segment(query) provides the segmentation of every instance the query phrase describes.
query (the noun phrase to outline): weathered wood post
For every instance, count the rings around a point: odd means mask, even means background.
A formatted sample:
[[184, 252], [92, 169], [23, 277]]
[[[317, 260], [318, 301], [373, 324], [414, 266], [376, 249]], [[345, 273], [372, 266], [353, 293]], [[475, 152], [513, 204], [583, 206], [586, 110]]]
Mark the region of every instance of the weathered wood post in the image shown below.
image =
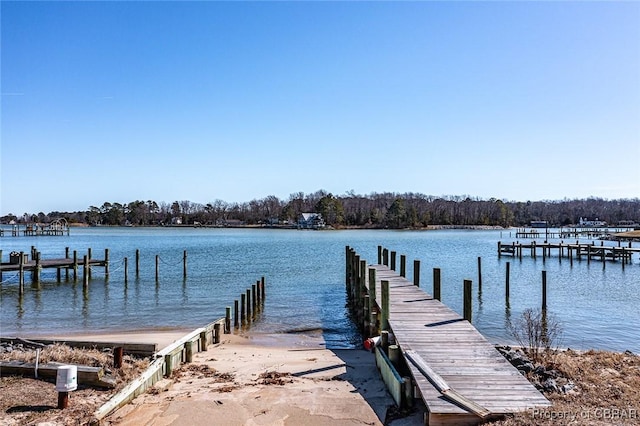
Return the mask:
[[264, 305], [265, 297], [265, 278], [266, 277], [262, 276], [260, 281], [261, 283], [261, 300]]
[[243, 294], [241, 294], [241, 309], [240, 313], [241, 317], [241, 324], [244, 324], [246, 320], [246, 296], [243, 292]]
[[252, 299], [252, 312], [255, 317], [257, 310], [257, 291], [255, 283], [254, 285], [253, 283], [251, 287]]
[[114, 368], [118, 369], [122, 367], [123, 363], [123, 361], [124, 347], [120, 346], [114, 348]]
[[183, 253], [183, 278], [187, 278], [187, 250], [184, 250]]
[[[65, 281], [69, 281], [69, 268], [68, 265], [65, 269]], [[65, 247], [65, 259], [69, 259], [70, 257], [69, 252], [70, 254], [70, 250], [69, 247]]]
[[140, 250], [138, 249], [136, 249], [135, 256], [135, 272], [137, 278], [139, 276], [140, 266]]
[[376, 270], [373, 268], [369, 268], [368, 272], [369, 278], [369, 312], [370, 316], [369, 320], [370, 326], [369, 335], [377, 335], [377, 330], [376, 299]]
[[354, 257], [354, 266], [352, 278], [352, 292], [351, 296], [352, 308], [357, 314], [358, 306], [359, 308], [360, 288], [359, 281], [361, 272], [360, 269], [361, 264], [359, 255], [355, 254]]
[[365, 302], [364, 297], [366, 293], [366, 280], [367, 276], [366, 271], [367, 271], [366, 260], [361, 260], [360, 263], [358, 282], [358, 287], [359, 297], [357, 301], [358, 314], [361, 318], [364, 316], [365, 306]]
[[224, 333], [228, 335], [231, 331], [231, 307], [227, 306], [225, 310], [225, 324]]
[[73, 252], [73, 266], [74, 278], [73, 276], [74, 282], [77, 282], [78, 268], [78, 257], [77, 252], [75, 249]]
[[390, 264], [390, 269], [394, 271], [396, 270], [396, 253], [395, 251], [391, 251], [390, 254], [391, 255], [390, 260], [391, 266]]
[[105, 266], [105, 279], [108, 279], [109, 275], [109, 249], [107, 248], [105, 248], [105, 260], [104, 258]]
[[378, 245], [377, 248], [377, 264], [380, 265], [382, 264], [382, 257], [383, 247], [380, 245]]
[[383, 248], [383, 263], [385, 266], [389, 266], [389, 252], [387, 248]]
[[401, 353], [399, 346], [395, 344], [388, 346], [388, 357], [389, 359], [396, 369], [398, 369], [400, 365]]
[[347, 244], [345, 247], [345, 285], [347, 290], [347, 294], [349, 294], [349, 290], [350, 268], [350, 248]]
[[251, 291], [250, 289], [246, 289], [246, 309], [247, 317], [246, 315], [247, 322], [251, 322], [252, 309], [251, 308]]
[[497, 245], [498, 249], [498, 258], [501, 258], [501, 252], [502, 254], [501, 245], [501, 241], [498, 241]]
[[240, 324], [239, 319], [239, 302], [236, 298], [236, 300], [234, 300], [234, 328], [238, 328]]
[[201, 333], [200, 331], [200, 351], [207, 351], [207, 335], [206, 331], [202, 331]]
[[213, 343], [216, 344], [220, 343], [221, 337], [221, 333], [220, 331], [221, 325], [218, 321], [214, 324]]
[[[87, 255], [88, 261], [90, 261], [91, 261], [92, 257], [92, 248], [89, 247], [87, 250]], [[92, 272], [90, 267], [88, 267], [88, 277], [90, 280], [92, 277]], [[88, 262], [86, 263], [87, 267], [89, 264], [90, 263]]]
[[389, 330], [389, 325], [388, 321], [389, 319], [389, 307], [390, 303], [389, 298], [389, 281], [385, 280], [381, 280], [381, 301], [382, 305], [381, 310], [382, 310], [381, 315], [381, 330]]
[[510, 262], [506, 262], [506, 266], [505, 285], [505, 296], [507, 301], [509, 300], [510, 294]]
[[258, 280], [256, 282], [256, 294], [257, 304], [257, 308], [260, 309], [261, 303], [261, 292], [260, 285], [261, 287], [261, 282], [262, 281]]
[[24, 253], [22, 250], [19, 255], [19, 294], [21, 297], [24, 293]]
[[463, 309], [463, 316], [466, 321], [472, 322], [472, 280], [464, 280], [463, 284], [464, 288]]
[[32, 276], [32, 280], [34, 284], [39, 284], [40, 282], [42, 268], [41, 261], [41, 253], [37, 251], [34, 251], [35, 268], [34, 269]]
[[414, 260], [413, 275], [413, 283], [414, 285], [419, 287], [420, 285], [420, 260], [415, 259], [417, 260]]
[[433, 268], [433, 296], [436, 300], [441, 301], [441, 272], [440, 268]]
[[69, 392], [61, 391], [58, 392], [58, 397], [57, 408], [60, 409], [64, 409], [68, 408], [69, 400]]
[[84, 255], [83, 258], [83, 287], [84, 289], [88, 289], [89, 279], [89, 260], [88, 255]]
[[128, 283], [128, 259], [126, 256], [124, 259], [124, 280], [125, 284]]
[[478, 269], [478, 291], [481, 292], [482, 290], [482, 270], [481, 259], [480, 255], [477, 259]]
[[406, 255], [401, 255], [400, 258], [400, 276], [402, 277], [406, 277]]
[[155, 276], [156, 284], [159, 280], [159, 255], [156, 255], [155, 258]]
[[547, 308], [547, 271], [543, 269], [542, 274], [542, 310], [546, 310]]

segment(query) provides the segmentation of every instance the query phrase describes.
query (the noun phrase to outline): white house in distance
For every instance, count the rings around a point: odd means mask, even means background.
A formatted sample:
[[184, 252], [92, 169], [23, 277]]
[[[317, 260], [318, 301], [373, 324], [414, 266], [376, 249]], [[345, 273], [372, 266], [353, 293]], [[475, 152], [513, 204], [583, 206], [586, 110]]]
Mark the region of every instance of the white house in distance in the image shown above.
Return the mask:
[[298, 229], [320, 229], [325, 227], [325, 223], [320, 213], [301, 213], [298, 219]]
[[579, 220], [579, 226], [588, 227], [598, 227], [607, 226], [607, 222], [601, 221], [597, 218], [594, 220], [589, 220], [586, 218], [582, 218], [582, 216]]

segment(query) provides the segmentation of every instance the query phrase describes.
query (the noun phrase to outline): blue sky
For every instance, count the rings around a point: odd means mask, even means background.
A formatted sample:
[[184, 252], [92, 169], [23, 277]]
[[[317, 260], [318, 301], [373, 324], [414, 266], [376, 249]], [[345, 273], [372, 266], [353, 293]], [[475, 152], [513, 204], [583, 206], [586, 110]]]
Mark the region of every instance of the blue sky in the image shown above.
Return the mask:
[[107, 201], [124, 203], [137, 200], [210, 202], [219, 199], [237, 203], [273, 195], [286, 200], [293, 192], [323, 189], [333, 193], [416, 192], [432, 195], [461, 195], [517, 201], [589, 197], [630, 198], [640, 197], [640, 2], [13, 2], [1, 1], [1, 214], [84, 210]]

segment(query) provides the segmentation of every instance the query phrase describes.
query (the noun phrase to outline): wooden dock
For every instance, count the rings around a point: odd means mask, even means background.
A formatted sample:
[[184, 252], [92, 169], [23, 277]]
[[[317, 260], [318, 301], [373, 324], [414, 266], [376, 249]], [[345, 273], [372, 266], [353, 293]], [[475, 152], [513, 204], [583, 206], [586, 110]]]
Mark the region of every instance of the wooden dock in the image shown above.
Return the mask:
[[631, 241], [626, 248], [619, 242], [617, 246], [604, 245], [602, 240], [598, 246], [593, 242], [589, 244], [576, 242], [575, 244], [561, 242], [557, 243], [531, 241], [533, 242], [525, 244], [519, 242], [503, 243], [498, 241], [498, 257], [505, 255], [515, 257], [522, 259], [524, 253], [528, 253], [531, 257], [536, 258], [539, 256], [545, 259], [553, 254], [557, 255], [559, 259], [566, 258], [572, 263], [574, 259], [581, 261], [584, 257], [588, 263], [594, 260], [604, 261], [620, 261], [623, 267], [628, 264], [632, 264], [632, 255], [640, 253], [640, 248], [633, 248]]
[[[401, 274], [383, 264], [369, 265], [358, 257], [352, 249], [347, 248], [347, 289], [357, 318], [361, 318], [364, 330], [381, 330], [383, 339], [386, 330], [393, 335], [403, 359], [404, 369], [410, 372], [411, 379], [403, 378], [400, 382], [412, 382], [416, 397], [422, 398], [427, 409], [425, 425], [473, 425], [508, 414], [534, 408], [551, 406], [549, 401], [478, 332], [470, 322], [418, 287], [419, 278], [414, 276], [414, 283], [404, 277], [404, 256], [400, 266]], [[394, 357], [389, 345], [389, 359]], [[411, 388], [400, 393], [411, 394]]]

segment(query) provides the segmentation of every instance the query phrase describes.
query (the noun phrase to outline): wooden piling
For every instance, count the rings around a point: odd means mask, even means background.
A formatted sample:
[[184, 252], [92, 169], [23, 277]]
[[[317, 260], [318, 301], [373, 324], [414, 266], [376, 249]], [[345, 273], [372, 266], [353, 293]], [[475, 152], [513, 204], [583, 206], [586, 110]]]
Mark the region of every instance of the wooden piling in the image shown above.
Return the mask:
[[349, 288], [350, 268], [350, 246], [346, 245], [345, 248], [345, 285], [348, 293]]
[[224, 333], [228, 335], [231, 331], [231, 307], [227, 306], [225, 310], [225, 326]]
[[124, 347], [120, 346], [114, 348], [114, 363], [113, 361], [114, 368], [118, 369], [122, 367], [123, 363], [123, 361]]
[[[92, 248], [89, 247], [87, 250], [87, 259], [89, 262], [92, 258]], [[92, 272], [90, 266], [88, 269], [88, 278], [91, 279], [92, 277]], [[88, 261], [85, 265], [89, 265]]]
[[88, 289], [89, 279], [89, 266], [88, 259], [89, 261], [88, 255], [84, 255], [83, 258], [83, 287], [84, 289]]
[[413, 284], [418, 287], [420, 286], [420, 260], [415, 259], [417, 260], [414, 260], [413, 277]]
[[183, 253], [183, 278], [187, 278], [187, 250], [184, 250]]
[[389, 325], [388, 321], [389, 319], [389, 308], [390, 304], [389, 295], [389, 280], [381, 280], [381, 301], [382, 305], [381, 310], [381, 330], [389, 330]]
[[244, 324], [246, 320], [246, 296], [245, 294], [241, 294], [241, 309], [240, 313], [241, 317], [241, 324]]
[[505, 296], [507, 301], [509, 300], [510, 292], [510, 262], [506, 262], [506, 266], [505, 283]]
[[391, 257], [390, 258], [390, 262], [391, 264], [390, 269], [394, 271], [396, 270], [396, 253], [395, 251], [391, 251], [390, 253]]
[[156, 255], [155, 258], [155, 279], [157, 283], [159, 280], [159, 255]]
[[135, 256], [135, 272], [137, 278], [139, 276], [140, 266], [140, 250], [138, 249], [136, 249]]
[[543, 269], [542, 274], [542, 310], [546, 310], [547, 308], [547, 271]]
[[472, 280], [464, 280], [463, 284], [464, 288], [463, 307], [463, 316], [466, 321], [472, 322]]
[[58, 399], [57, 408], [60, 409], [64, 409], [68, 408], [69, 400], [69, 392], [58, 392]]
[[406, 255], [401, 255], [400, 258], [400, 276], [402, 277], [406, 277]]
[[236, 300], [234, 300], [234, 328], [238, 328], [240, 324], [239, 319], [239, 302], [236, 298]]
[[389, 266], [389, 252], [387, 248], [383, 248], [383, 263], [385, 266]]
[[124, 279], [125, 285], [128, 281], [128, 259], [126, 256], [124, 259]]
[[370, 327], [369, 334], [374, 336], [377, 332], [377, 328], [376, 305], [376, 270], [373, 268], [369, 268], [368, 272], [369, 282], [369, 313], [370, 317], [369, 319]]
[[437, 300], [441, 301], [441, 272], [440, 268], [433, 268], [433, 297]]
[[[65, 247], [65, 259], [69, 259], [70, 257], [69, 252], [70, 254], [70, 250], [69, 247]], [[65, 268], [65, 281], [69, 281], [69, 267]]]
[[24, 252], [21, 251], [19, 255], [19, 294], [21, 297], [24, 293]]
[[257, 307], [260, 308], [261, 304], [261, 292], [260, 285], [261, 287], [261, 282], [262, 281], [258, 280], [256, 282], [256, 291]]
[[251, 305], [251, 291], [250, 289], [246, 289], [246, 316], [247, 322], [251, 321], [252, 312]]
[[75, 249], [73, 252], [73, 266], [74, 278], [73, 276], [74, 282], [77, 282], [78, 268], [78, 257], [77, 252]]
[[364, 315], [365, 304], [364, 297], [366, 290], [366, 277], [367, 279], [366, 271], [367, 269], [366, 264], [366, 260], [361, 260], [360, 263], [358, 285], [358, 291], [359, 297], [357, 301], [357, 304], [359, 315]]
[[481, 262], [481, 258], [480, 255], [477, 259], [478, 269], [478, 291], [481, 292], [482, 290], [482, 273]]
[[377, 264], [382, 264], [382, 251], [383, 249], [381, 245], [378, 245], [377, 248]]
[[207, 335], [206, 331], [202, 331], [201, 333], [200, 331], [200, 351], [207, 351]]
[[266, 277], [262, 276], [260, 281], [261, 283], [261, 300], [264, 305], [265, 297], [265, 278]]
[[107, 248], [105, 248], [105, 252], [104, 257], [105, 255], [104, 262], [105, 267], [104, 265], [105, 271], [104, 269], [105, 275], [105, 279], [108, 279], [109, 275], [109, 249]]
[[214, 324], [213, 343], [216, 344], [220, 343], [221, 337], [221, 331], [220, 333], [221, 324], [218, 322]]
[[34, 268], [32, 276], [32, 280], [34, 284], [39, 284], [40, 282], [42, 267], [41, 260], [40, 256], [41, 256], [40, 252], [35, 251], [33, 256], [36, 264], [35, 268]]

